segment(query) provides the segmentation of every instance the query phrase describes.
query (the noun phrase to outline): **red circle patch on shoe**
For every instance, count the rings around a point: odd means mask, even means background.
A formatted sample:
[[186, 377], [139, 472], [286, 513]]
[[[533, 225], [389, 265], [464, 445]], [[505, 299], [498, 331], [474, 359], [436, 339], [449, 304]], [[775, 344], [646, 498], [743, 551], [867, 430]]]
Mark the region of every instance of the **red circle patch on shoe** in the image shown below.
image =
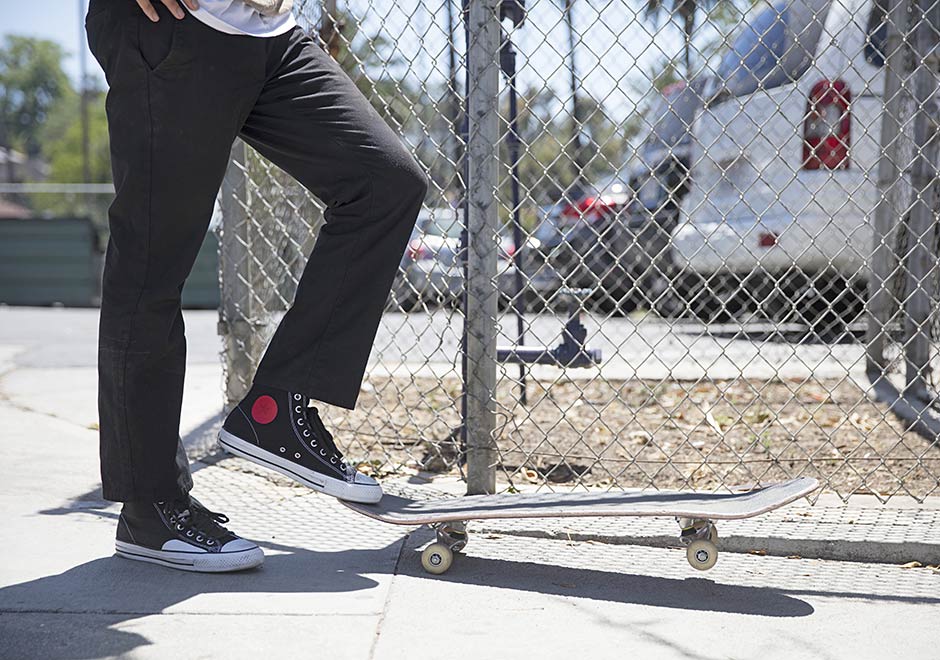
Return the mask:
[[251, 414], [254, 421], [260, 424], [267, 424], [271, 422], [276, 418], [278, 410], [277, 404], [274, 398], [268, 395], [262, 395], [256, 399], [251, 409]]

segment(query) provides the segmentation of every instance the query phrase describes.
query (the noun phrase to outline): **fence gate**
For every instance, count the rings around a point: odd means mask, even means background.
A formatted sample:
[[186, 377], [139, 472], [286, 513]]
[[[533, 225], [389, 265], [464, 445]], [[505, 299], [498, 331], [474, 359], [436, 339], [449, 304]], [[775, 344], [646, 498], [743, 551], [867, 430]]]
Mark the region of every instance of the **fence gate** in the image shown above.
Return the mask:
[[[926, 497], [940, 486], [940, 411], [937, 385], [940, 285], [937, 185], [938, 4], [925, 0], [717, 0], [706, 2], [599, 0], [416, 0], [310, 0], [297, 3], [302, 23], [337, 60], [426, 168], [432, 185], [388, 303], [356, 411], [330, 410], [327, 421], [349, 456], [378, 476], [417, 471], [461, 473], [472, 493], [517, 488], [720, 488], [811, 474], [843, 498], [856, 493]], [[272, 331], [288, 306], [322, 219], [322, 205], [283, 173], [239, 142], [222, 191], [220, 332], [225, 336], [226, 398], [231, 405], [244, 393]]]

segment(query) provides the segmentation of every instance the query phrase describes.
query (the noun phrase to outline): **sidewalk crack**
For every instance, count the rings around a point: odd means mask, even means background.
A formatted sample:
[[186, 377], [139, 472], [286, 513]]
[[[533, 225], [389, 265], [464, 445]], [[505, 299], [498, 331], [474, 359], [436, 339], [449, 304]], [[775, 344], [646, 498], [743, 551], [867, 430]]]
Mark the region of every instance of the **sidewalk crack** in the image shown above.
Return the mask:
[[395, 588], [396, 579], [399, 574], [399, 568], [403, 559], [411, 534], [407, 533], [403, 537], [400, 543], [399, 550], [392, 573], [390, 583], [376, 627], [375, 634], [369, 652], [369, 659], [373, 660], [376, 652], [382, 629], [390, 603], [393, 589]]

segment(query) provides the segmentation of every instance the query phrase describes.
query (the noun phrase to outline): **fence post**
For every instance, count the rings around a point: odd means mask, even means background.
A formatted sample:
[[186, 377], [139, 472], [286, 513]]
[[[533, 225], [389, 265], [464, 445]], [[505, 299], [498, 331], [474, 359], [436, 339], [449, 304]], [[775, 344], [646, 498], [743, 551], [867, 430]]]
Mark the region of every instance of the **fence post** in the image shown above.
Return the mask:
[[[867, 373], [873, 385], [885, 378], [888, 366], [885, 360], [886, 329], [894, 307], [890, 285], [893, 274], [892, 254], [896, 247], [898, 228], [901, 223], [899, 191], [904, 189], [899, 161], [899, 147], [903, 93], [902, 72], [907, 68], [908, 50], [908, 8], [911, 0], [890, 0], [887, 17], [887, 35], [885, 49], [884, 111], [882, 115], [879, 160], [877, 168], [877, 187], [879, 195], [873, 216], [873, 243], [868, 286]], [[906, 199], [901, 206], [907, 207]]]
[[933, 238], [935, 225], [934, 192], [937, 176], [937, 153], [936, 105], [935, 95], [937, 91], [935, 59], [932, 55], [938, 44], [933, 36], [938, 15], [937, 6], [933, 0], [918, 0], [914, 17], [916, 28], [914, 32], [915, 55], [914, 92], [916, 104], [913, 129], [915, 153], [911, 176], [913, 199], [910, 215], [909, 231], [910, 245], [907, 257], [907, 289], [905, 334], [907, 341], [905, 348], [907, 393], [924, 401], [931, 400], [926, 381], [926, 373], [929, 368], [929, 324], [931, 313], [931, 299], [928, 287], [931, 283]]
[[225, 391], [225, 410], [242, 399], [249, 389], [255, 336], [252, 320], [251, 261], [249, 253], [248, 190], [248, 179], [245, 143], [237, 139], [232, 148], [230, 160], [221, 191], [222, 224], [220, 246], [220, 264], [221, 278], [218, 334], [223, 338], [224, 349]]
[[469, 95], [468, 100], [469, 131], [467, 152], [468, 162], [468, 229], [469, 233], [467, 323], [467, 407], [466, 414], [468, 495], [495, 492], [495, 420], [497, 290], [496, 286], [498, 209], [497, 201], [498, 90], [499, 86], [498, 54], [500, 37], [499, 0], [470, 0], [468, 54]]

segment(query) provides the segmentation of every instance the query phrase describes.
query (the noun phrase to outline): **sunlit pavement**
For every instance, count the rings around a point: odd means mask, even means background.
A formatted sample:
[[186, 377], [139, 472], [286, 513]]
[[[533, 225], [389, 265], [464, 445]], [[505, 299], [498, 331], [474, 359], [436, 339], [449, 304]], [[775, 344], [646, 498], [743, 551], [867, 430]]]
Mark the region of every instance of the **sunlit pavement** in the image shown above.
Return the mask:
[[[333, 500], [274, 479], [236, 459], [209, 458], [195, 464], [196, 493], [210, 508], [228, 513], [234, 530], [261, 543], [268, 556], [262, 569], [236, 575], [195, 575], [113, 557], [115, 506], [101, 501], [98, 485], [94, 397], [94, 318], [90, 312], [34, 311], [14, 319], [2, 309], [0, 319], [0, 416], [4, 457], [0, 481], [0, 540], [4, 548], [0, 574], [0, 658], [247, 658], [287, 656], [345, 658], [631, 657], [644, 658], [929, 658], [936, 654], [940, 575], [927, 568], [722, 553], [718, 566], [704, 574], [688, 567], [681, 550], [513, 535], [511, 531], [478, 533], [447, 575], [433, 578], [421, 570], [417, 549], [431, 539], [427, 530], [392, 527], [355, 515]], [[192, 439], [215, 423], [222, 400], [213, 314], [200, 314], [189, 326], [191, 367], [182, 432]]]

